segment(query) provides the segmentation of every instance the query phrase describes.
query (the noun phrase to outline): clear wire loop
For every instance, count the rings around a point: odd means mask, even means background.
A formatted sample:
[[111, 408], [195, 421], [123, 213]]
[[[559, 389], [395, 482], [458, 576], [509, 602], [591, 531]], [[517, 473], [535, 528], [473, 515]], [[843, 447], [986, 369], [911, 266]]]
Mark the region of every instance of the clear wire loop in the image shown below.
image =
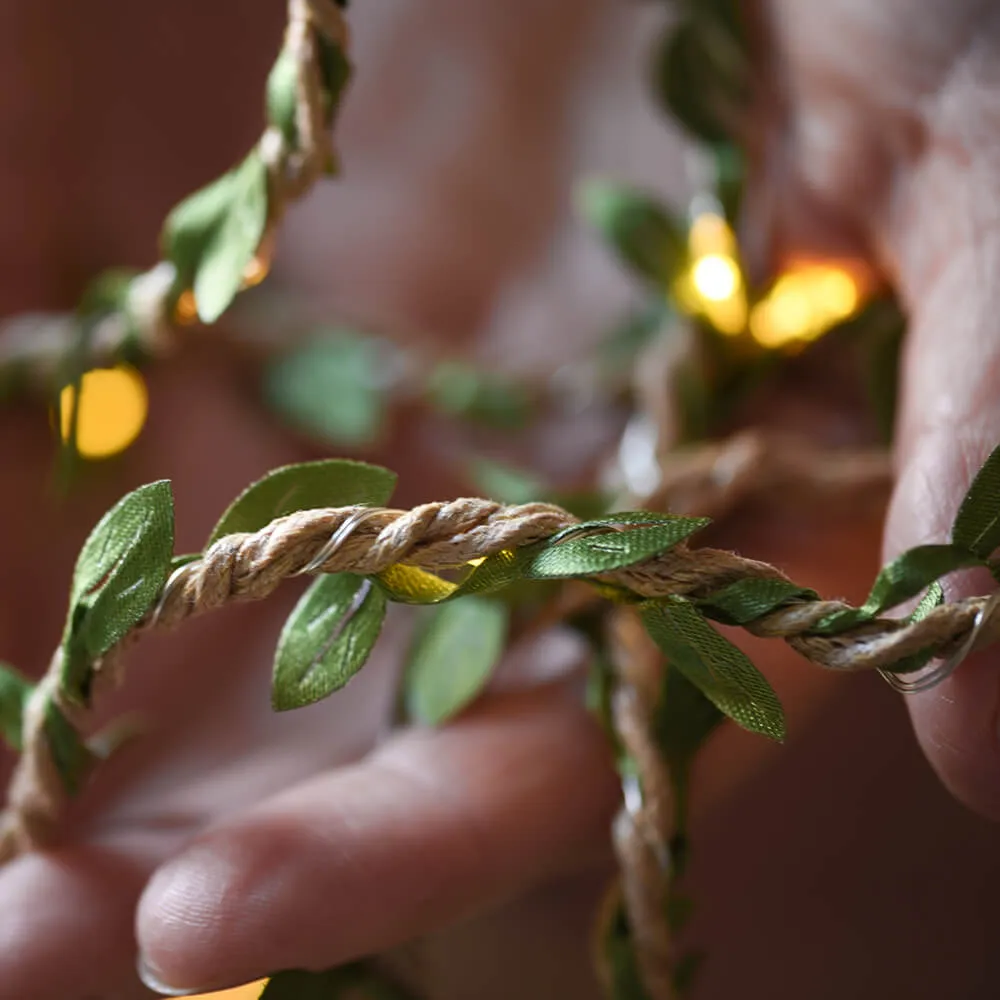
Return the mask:
[[882, 676], [893, 689], [903, 694], [914, 694], [932, 689], [954, 673], [957, 668], [976, 647], [982, 628], [992, 617], [1000, 602], [1000, 590], [998, 590], [978, 609], [971, 629], [960, 647], [946, 660], [938, 661], [912, 675], [900, 675], [887, 670], [878, 670]]

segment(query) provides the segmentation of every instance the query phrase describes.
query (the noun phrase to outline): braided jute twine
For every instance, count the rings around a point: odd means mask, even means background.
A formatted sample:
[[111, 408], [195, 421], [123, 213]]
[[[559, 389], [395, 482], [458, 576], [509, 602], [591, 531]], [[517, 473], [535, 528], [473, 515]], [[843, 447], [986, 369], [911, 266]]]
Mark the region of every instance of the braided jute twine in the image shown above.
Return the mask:
[[[258, 253], [266, 251], [289, 204], [305, 195], [322, 175], [334, 156], [333, 141], [328, 127], [333, 109], [327, 106], [320, 63], [320, 37], [347, 53], [348, 29], [339, 6], [332, 0], [288, 0], [288, 19], [282, 52], [290, 56], [296, 71], [296, 103], [294, 136], [272, 123], [267, 126], [256, 146], [268, 174], [268, 215]], [[162, 355], [172, 346], [173, 334], [176, 267], [168, 261], [162, 261], [130, 281], [123, 312], [113, 312], [98, 321], [89, 333], [86, 349], [88, 368], [116, 362], [129, 342], [150, 356]], [[77, 350], [80, 342], [80, 321], [71, 313], [30, 313], [0, 323], [0, 373], [10, 369], [23, 372], [35, 383], [47, 389], [58, 376], [67, 358]]]
[[[425, 504], [407, 511], [359, 506], [301, 511], [278, 518], [257, 532], [228, 535], [218, 540], [201, 557], [174, 570], [154, 608], [128, 636], [94, 665], [97, 678], [113, 686], [121, 680], [121, 651], [135, 636], [154, 629], [176, 627], [183, 621], [233, 602], [266, 599], [283, 580], [307, 573], [352, 573], [372, 576], [400, 563], [432, 571], [449, 571], [495, 553], [539, 542], [580, 521], [563, 509], [543, 502], [509, 506], [482, 499], [467, 498]], [[765, 615], [744, 626], [755, 636], [780, 637], [804, 657], [832, 671], [853, 672], [887, 668], [902, 659], [931, 647], [944, 655], [958, 647], [976, 624], [981, 642], [992, 637], [995, 613], [980, 621], [990, 598], [971, 597], [935, 608], [919, 621], [880, 618], [832, 636], [809, 634], [820, 621], [851, 606], [839, 600], [800, 600]], [[788, 580], [780, 569], [724, 550], [679, 545], [645, 562], [594, 577], [649, 599], [674, 595], [697, 599], [745, 579]], [[45, 841], [63, 794], [60, 781], [54, 781], [39, 715], [30, 706], [51, 699], [63, 704], [57, 687], [59, 662], [54, 662], [31, 700], [24, 735], [25, 750], [5, 815], [6, 856], [14, 843], [27, 846]], [[84, 714], [76, 705], [62, 705], [70, 721], [80, 729]]]

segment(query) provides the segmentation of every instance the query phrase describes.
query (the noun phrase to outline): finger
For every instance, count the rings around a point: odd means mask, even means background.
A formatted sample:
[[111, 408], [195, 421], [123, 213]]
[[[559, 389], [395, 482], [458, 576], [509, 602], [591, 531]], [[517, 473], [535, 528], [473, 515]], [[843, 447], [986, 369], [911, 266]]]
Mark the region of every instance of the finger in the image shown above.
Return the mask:
[[155, 874], [142, 898], [136, 919], [145, 963], [155, 979], [176, 989], [220, 988], [288, 967], [322, 968], [395, 945], [603, 852], [617, 791], [605, 738], [588, 714], [561, 687], [497, 698], [443, 730], [405, 733], [364, 763], [307, 781], [207, 833]]
[[138, 981], [134, 969], [134, 907], [150, 867], [145, 861], [107, 847], [88, 846], [23, 857], [0, 870], [0, 997], [4, 1000], [79, 1000], [101, 997], [110, 1000], [133, 1000], [151, 995]]
[[[970, 64], [969, 78], [943, 95], [944, 112], [934, 126], [928, 150], [899, 189], [888, 233], [913, 316], [903, 371], [903, 389], [898, 430], [898, 482], [887, 525], [886, 552], [889, 557], [912, 545], [946, 539], [960, 499], [979, 465], [1000, 439], [1000, 333], [1000, 292], [996, 280], [1000, 264], [1000, 223], [995, 208], [1000, 197], [1000, 152], [995, 138], [970, 132], [965, 123], [981, 122], [982, 131], [996, 134], [1000, 113], [1000, 92]], [[970, 658], [952, 677], [931, 691], [906, 699], [922, 746], [947, 787], [965, 803], [994, 818], [1000, 818], [1000, 653], [995, 649]], [[982, 593], [989, 579], [965, 583]]]

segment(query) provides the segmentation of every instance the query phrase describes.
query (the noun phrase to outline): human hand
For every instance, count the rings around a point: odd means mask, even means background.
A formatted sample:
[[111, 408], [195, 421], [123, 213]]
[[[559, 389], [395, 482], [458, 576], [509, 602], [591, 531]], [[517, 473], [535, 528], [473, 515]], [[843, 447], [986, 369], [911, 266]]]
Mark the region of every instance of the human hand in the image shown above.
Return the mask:
[[[942, 0], [892, 0], [877, 4], [772, 0], [763, 7], [759, 27], [766, 40], [767, 128], [761, 135], [756, 182], [751, 186], [748, 234], [758, 267], [803, 251], [860, 253], [895, 281], [911, 318], [902, 371], [895, 453], [898, 480], [887, 523], [884, 546], [887, 559], [916, 544], [944, 540], [970, 478], [1000, 438], [1000, 405], [995, 389], [1000, 372], [1000, 336], [997, 332], [998, 294], [994, 277], [1000, 244], [1000, 11], [989, 3]], [[1000, 818], [1000, 660], [995, 650], [970, 657], [953, 676], [931, 691], [906, 698], [918, 739], [944, 784], [961, 800], [991, 818]], [[989, 589], [989, 578], [962, 582], [961, 594]]]

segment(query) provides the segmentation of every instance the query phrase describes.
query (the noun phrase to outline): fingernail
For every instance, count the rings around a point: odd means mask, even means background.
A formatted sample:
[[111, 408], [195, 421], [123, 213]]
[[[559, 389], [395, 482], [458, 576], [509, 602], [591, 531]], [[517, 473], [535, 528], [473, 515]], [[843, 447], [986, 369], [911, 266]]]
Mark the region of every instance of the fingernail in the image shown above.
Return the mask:
[[140, 953], [137, 962], [137, 973], [140, 980], [147, 988], [163, 996], [170, 997], [189, 997], [208, 992], [205, 988], [183, 989], [168, 985], [162, 981], [159, 970]]

